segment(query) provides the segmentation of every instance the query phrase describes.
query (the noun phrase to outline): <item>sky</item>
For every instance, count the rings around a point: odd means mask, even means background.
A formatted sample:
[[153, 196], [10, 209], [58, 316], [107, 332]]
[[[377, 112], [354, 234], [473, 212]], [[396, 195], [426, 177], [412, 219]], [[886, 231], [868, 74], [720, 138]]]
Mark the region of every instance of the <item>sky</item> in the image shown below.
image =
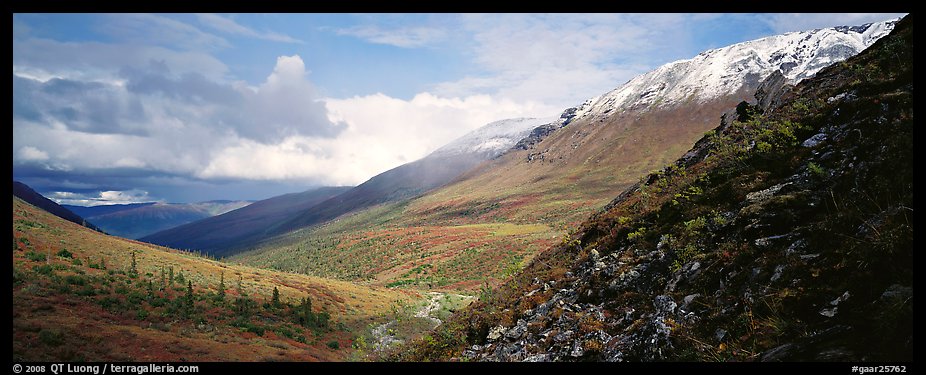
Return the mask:
[[62, 204], [90, 205], [158, 201], [257, 200], [316, 187], [356, 185], [381, 172], [422, 157], [458, 137], [489, 122], [507, 118], [552, 116], [668, 62], [690, 58], [705, 50], [786, 32], [881, 21], [901, 14], [814, 14], [13, 14], [13, 178]]

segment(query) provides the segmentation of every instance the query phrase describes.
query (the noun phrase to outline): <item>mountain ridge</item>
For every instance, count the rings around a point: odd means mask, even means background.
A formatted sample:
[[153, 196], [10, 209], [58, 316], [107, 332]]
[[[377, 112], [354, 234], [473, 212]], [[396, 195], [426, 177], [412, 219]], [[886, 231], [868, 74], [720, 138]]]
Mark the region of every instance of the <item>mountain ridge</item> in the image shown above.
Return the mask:
[[913, 281], [913, 19], [907, 15], [891, 33], [855, 57], [821, 70], [817, 75], [794, 86], [781, 83], [783, 75], [772, 75], [762, 86], [755, 104], [743, 103], [727, 111], [716, 128], [704, 135], [684, 157], [640, 180], [504, 284], [439, 327], [427, 337], [391, 352], [391, 360], [570, 361], [913, 361]]

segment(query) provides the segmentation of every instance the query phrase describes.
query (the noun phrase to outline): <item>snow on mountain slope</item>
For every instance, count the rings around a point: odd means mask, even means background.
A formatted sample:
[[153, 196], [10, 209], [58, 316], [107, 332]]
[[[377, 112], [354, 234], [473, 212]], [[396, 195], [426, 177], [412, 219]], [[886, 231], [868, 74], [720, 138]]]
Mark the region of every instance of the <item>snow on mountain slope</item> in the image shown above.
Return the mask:
[[843, 26], [782, 34], [706, 51], [690, 59], [668, 63], [648, 73], [636, 77], [609, 93], [590, 99], [576, 108], [576, 118], [605, 116], [616, 110], [647, 110], [651, 108], [666, 108], [691, 102], [702, 103], [737, 91], [747, 85], [753, 86], [778, 69], [793, 83], [813, 75], [822, 68], [857, 54], [891, 31], [898, 20], [891, 20], [854, 27]]
[[486, 159], [494, 157], [508, 150], [520, 140], [528, 135], [536, 127], [553, 122], [558, 117], [550, 117], [546, 118], [523, 118], [507, 119], [493, 122], [470, 132], [433, 152], [429, 157], [436, 156], [446, 156], [468, 154], [472, 153], [484, 154]]

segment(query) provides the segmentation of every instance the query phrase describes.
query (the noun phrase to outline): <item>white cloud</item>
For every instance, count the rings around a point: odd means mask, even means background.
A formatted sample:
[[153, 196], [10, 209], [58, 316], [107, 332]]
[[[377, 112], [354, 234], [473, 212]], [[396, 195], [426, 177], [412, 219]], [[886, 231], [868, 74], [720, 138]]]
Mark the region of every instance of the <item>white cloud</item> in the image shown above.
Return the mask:
[[265, 144], [249, 141], [233, 143], [216, 154], [198, 176], [204, 178], [297, 179], [311, 180], [332, 185], [351, 185], [358, 184], [378, 173], [425, 156], [432, 151], [471, 130], [501, 118], [521, 117], [537, 113], [552, 114], [560, 110], [535, 103], [520, 103], [509, 100], [501, 100], [485, 95], [456, 98], [439, 97], [428, 93], [422, 93], [407, 101], [379, 94], [343, 99], [328, 99], [327, 104], [332, 120], [347, 123], [347, 128], [335, 138], [321, 138], [294, 136], [275, 144]]
[[131, 189], [131, 190], [119, 191], [108, 190], [90, 194], [70, 192], [68, 191], [58, 191], [48, 194], [48, 198], [59, 204], [69, 205], [88, 206], [140, 203], [154, 201], [145, 190]]
[[764, 15], [760, 18], [771, 27], [775, 33], [780, 33], [809, 30], [819, 28], [838, 26], [853, 26], [862, 24], [882, 21], [903, 16], [905, 13], [780, 13]]
[[22, 160], [27, 161], [44, 161], [49, 159], [48, 153], [31, 146], [26, 146], [19, 149], [19, 156]]
[[686, 15], [662, 14], [646, 15], [607, 14], [505, 14], [501, 15], [464, 15], [461, 22], [463, 31], [471, 35], [471, 40], [462, 47], [470, 50], [474, 62], [482, 72], [434, 85], [433, 91], [441, 95], [460, 96], [483, 94], [541, 102], [565, 108], [615, 88], [631, 78], [665, 62], [659, 57], [686, 48], [690, 42], [680, 30], [697, 17]]
[[260, 32], [242, 25], [236, 22], [232, 19], [215, 14], [197, 14], [197, 19], [207, 26], [219, 31], [231, 34], [244, 36], [271, 41], [290, 43], [305, 44], [302, 41], [287, 35], [269, 31]]
[[439, 28], [422, 26], [412, 27], [401, 27], [389, 29], [381, 28], [377, 26], [368, 25], [339, 29], [335, 31], [339, 35], [344, 35], [353, 36], [367, 41], [372, 43], [388, 45], [404, 48], [413, 48], [422, 47], [441, 40], [445, 38], [447, 34], [445, 30]]

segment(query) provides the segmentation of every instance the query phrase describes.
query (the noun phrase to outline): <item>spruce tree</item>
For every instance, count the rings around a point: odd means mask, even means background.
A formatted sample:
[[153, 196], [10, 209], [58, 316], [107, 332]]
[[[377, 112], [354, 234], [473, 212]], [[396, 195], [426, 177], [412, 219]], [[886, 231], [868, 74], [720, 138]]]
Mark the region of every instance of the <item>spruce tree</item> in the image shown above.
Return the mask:
[[133, 250], [131, 254], [131, 263], [130, 274], [133, 275], [137, 275], [137, 267], [135, 251]]
[[278, 288], [274, 286], [271, 303], [272, 307], [277, 308], [281, 307], [280, 306], [280, 300]]
[[225, 291], [226, 287], [224, 283], [224, 270], [221, 274], [220, 279], [219, 289], [218, 291], [217, 298], [222, 301], [224, 301], [226, 295]]

